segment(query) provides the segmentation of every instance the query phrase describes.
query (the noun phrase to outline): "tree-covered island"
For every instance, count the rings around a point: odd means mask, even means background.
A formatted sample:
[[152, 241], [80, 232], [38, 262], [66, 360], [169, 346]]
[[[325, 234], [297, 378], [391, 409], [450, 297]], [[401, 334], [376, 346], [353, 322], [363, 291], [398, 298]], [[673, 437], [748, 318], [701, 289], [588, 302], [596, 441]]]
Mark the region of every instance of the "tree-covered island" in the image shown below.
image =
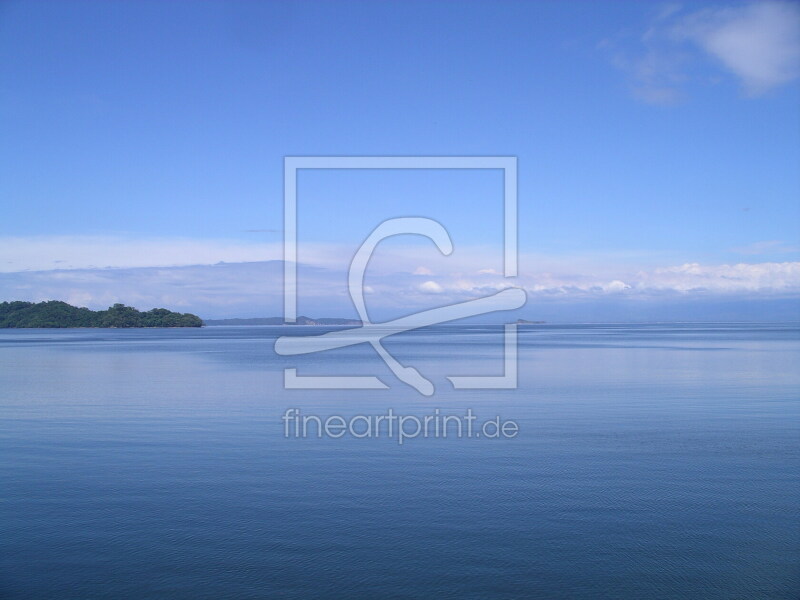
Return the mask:
[[163, 308], [156, 308], [145, 312], [117, 303], [105, 310], [93, 311], [87, 308], [79, 308], [61, 301], [48, 301], [36, 303], [22, 301], [0, 302], [0, 328], [155, 328], [178, 327], [202, 327], [203, 321], [194, 314], [173, 312]]

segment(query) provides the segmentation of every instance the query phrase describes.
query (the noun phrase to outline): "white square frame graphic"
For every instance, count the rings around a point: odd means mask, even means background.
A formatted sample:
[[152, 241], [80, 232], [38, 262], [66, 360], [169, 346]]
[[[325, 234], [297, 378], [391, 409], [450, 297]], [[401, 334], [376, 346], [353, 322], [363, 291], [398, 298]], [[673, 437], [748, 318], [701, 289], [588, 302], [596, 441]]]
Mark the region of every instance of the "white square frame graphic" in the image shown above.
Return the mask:
[[[288, 156], [284, 160], [284, 323], [295, 323], [297, 318], [297, 183], [298, 171], [302, 169], [351, 169], [355, 170], [374, 169], [415, 169], [503, 170], [503, 244], [504, 252], [503, 277], [514, 277], [518, 275], [517, 208], [517, 158], [511, 156]], [[456, 376], [448, 377], [455, 389], [512, 389], [517, 387], [517, 324], [506, 324], [504, 331], [504, 374], [499, 376]], [[388, 389], [387, 385], [375, 376], [298, 376], [296, 368], [284, 368], [284, 388], [289, 389]]]

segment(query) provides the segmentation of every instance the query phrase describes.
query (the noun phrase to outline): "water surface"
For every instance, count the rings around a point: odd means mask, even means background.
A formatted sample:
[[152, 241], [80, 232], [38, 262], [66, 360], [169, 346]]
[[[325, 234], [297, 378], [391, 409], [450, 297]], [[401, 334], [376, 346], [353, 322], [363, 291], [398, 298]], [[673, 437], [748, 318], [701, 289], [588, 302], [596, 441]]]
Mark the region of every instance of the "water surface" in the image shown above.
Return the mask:
[[[319, 333], [319, 328], [242, 327], [154, 330], [1, 330], [0, 343], [0, 598], [310, 598], [797, 599], [800, 593], [800, 336], [796, 324], [526, 326], [520, 329], [520, 388], [501, 391], [453, 391], [446, 375], [497, 375], [502, 369], [500, 329], [490, 326], [438, 327], [396, 337], [386, 347], [435, 381], [437, 396], [425, 398], [395, 380], [369, 347], [353, 347], [311, 357], [281, 358], [271, 351], [275, 336], [288, 332]], [[521, 430], [515, 439], [414, 439], [401, 446], [391, 439], [285, 439], [281, 416], [289, 406], [321, 416], [442, 411], [516, 420]], [[392, 387], [387, 390], [335, 391], [283, 390], [283, 367], [295, 365], [302, 374], [376, 374]]]

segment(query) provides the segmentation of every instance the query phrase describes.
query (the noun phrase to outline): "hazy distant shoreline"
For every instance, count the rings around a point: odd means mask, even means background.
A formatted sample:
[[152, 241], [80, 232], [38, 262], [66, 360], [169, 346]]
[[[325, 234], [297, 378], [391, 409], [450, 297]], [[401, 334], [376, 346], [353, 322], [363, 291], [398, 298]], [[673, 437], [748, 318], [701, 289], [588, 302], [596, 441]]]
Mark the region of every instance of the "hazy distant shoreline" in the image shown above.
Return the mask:
[[271, 325], [349, 325], [358, 326], [362, 325], [362, 321], [353, 319], [333, 318], [311, 318], [303, 316], [298, 316], [295, 323], [287, 323], [283, 317], [247, 318], [215, 319], [202, 320], [205, 326], [248, 326]]

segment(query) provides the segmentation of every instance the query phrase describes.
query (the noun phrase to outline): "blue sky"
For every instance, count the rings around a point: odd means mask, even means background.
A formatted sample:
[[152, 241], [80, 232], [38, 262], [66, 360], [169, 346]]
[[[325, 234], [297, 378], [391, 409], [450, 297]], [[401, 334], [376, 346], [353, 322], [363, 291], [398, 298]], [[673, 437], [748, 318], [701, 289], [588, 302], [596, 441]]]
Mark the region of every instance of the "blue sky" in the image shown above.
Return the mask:
[[[196, 310], [203, 316], [250, 316], [280, 314], [280, 281], [264, 274], [280, 256], [284, 155], [511, 155], [519, 158], [520, 280], [531, 296], [526, 315], [568, 320], [623, 319], [632, 302], [645, 318], [692, 318], [726, 305], [726, 318], [797, 318], [800, 293], [800, 8], [797, 3], [487, 2], [229, 2], [11, 2], [0, 3], [0, 202], [0, 296], [4, 299], [62, 299], [97, 308], [113, 301]], [[308, 263], [306, 312], [351, 314], [348, 300], [337, 290], [352, 253], [377, 219], [411, 215], [434, 216], [448, 227], [457, 249], [448, 263], [431, 248], [396, 239], [373, 265], [375, 311], [388, 316], [411, 306], [429, 306], [508, 285], [495, 274], [501, 194], [496, 171], [466, 173], [306, 172], [299, 177], [301, 259]], [[223, 276], [213, 266], [221, 261], [238, 265]]]

